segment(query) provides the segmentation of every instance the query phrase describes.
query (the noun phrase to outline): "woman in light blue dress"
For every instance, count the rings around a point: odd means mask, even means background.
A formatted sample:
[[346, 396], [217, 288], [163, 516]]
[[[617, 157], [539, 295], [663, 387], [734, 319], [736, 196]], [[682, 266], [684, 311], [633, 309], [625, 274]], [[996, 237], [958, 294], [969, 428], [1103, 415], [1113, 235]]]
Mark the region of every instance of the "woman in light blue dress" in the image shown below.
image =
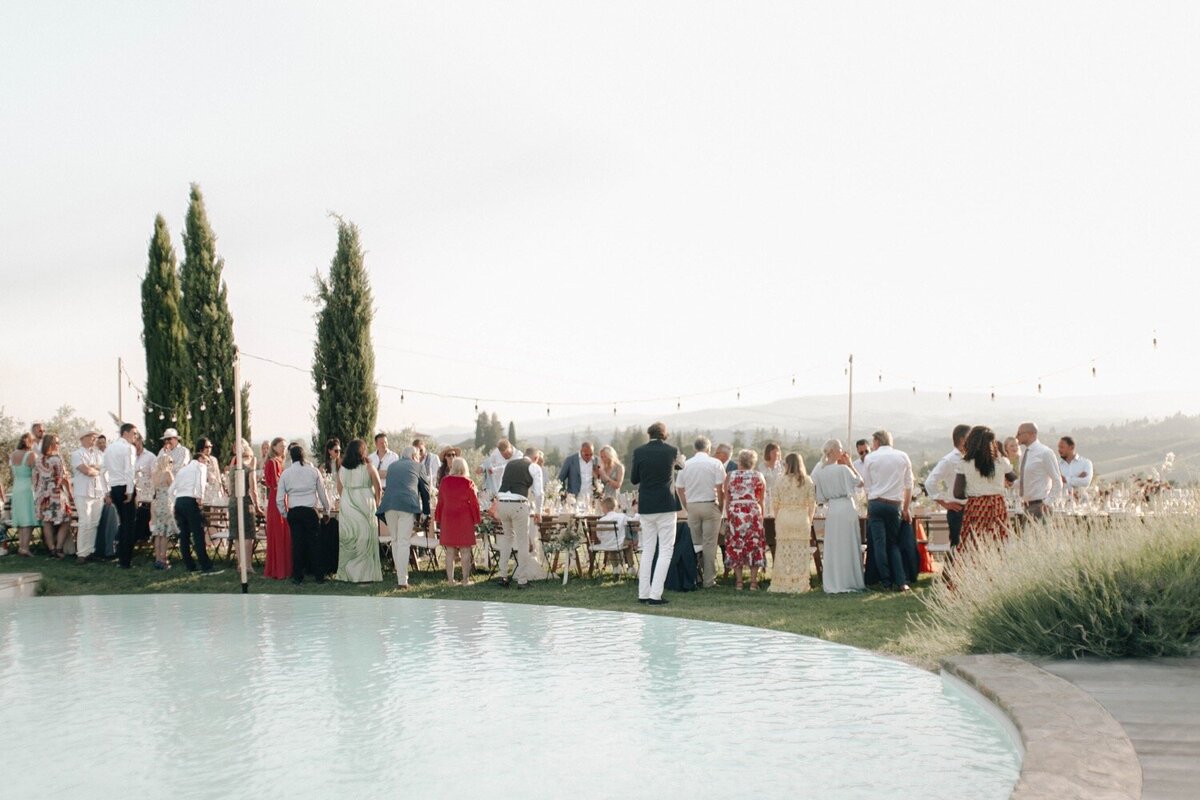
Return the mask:
[[12, 509], [12, 524], [19, 530], [19, 555], [28, 557], [32, 555], [29, 548], [33, 529], [38, 523], [35, 510], [32, 475], [35, 459], [32, 450], [32, 435], [27, 432], [21, 436], [17, 448], [10, 456], [10, 465], [14, 481], [11, 495]]
[[365, 441], [356, 439], [349, 443], [338, 472], [339, 512], [338, 517], [339, 551], [337, 580], [352, 582], [370, 582], [382, 580], [376, 511], [381, 495], [380, 475], [367, 459]]
[[824, 533], [823, 588], [826, 593], [856, 592], [865, 590], [862, 560], [859, 518], [856, 495], [861, 479], [851, 464], [849, 457], [842, 449], [840, 441], [831, 438], [824, 445], [824, 461], [812, 476], [816, 492], [816, 500], [827, 507]]

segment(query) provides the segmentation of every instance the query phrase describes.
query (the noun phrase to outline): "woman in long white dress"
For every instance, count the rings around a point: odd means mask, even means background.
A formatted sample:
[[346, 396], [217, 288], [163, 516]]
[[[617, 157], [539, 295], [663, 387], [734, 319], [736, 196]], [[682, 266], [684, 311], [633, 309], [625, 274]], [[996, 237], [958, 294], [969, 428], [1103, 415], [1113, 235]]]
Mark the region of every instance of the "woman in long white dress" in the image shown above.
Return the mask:
[[823, 464], [811, 475], [815, 485], [817, 503], [826, 505], [823, 570], [823, 588], [826, 593], [837, 593], [861, 591], [865, 589], [862, 565], [859, 515], [856, 500], [856, 493], [861, 480], [851, 464], [849, 456], [842, 449], [840, 441], [832, 439], [825, 442]]
[[381, 486], [378, 472], [367, 459], [365, 442], [359, 438], [349, 442], [346, 454], [338, 473], [338, 491], [340, 496], [339, 517], [339, 559], [336, 580], [350, 582], [373, 582], [382, 580], [376, 512], [381, 495]]

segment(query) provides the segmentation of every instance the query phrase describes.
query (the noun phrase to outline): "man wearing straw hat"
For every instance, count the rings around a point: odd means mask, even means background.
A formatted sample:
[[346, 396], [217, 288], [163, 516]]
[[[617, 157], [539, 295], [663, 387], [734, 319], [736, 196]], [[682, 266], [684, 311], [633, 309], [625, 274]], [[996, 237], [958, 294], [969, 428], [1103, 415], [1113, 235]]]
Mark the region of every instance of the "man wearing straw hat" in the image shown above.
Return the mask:
[[165, 453], [171, 456], [175, 473], [191, 460], [191, 455], [187, 448], [180, 443], [179, 434], [175, 428], [167, 428], [161, 437], [162, 449], [160, 454]]
[[103, 454], [94, 448], [100, 432], [90, 428], [80, 436], [81, 446], [71, 454], [72, 484], [78, 517], [77, 558], [79, 562], [94, 560], [95, 545], [99, 523], [104, 506], [109, 500], [106, 495], [103, 474]]

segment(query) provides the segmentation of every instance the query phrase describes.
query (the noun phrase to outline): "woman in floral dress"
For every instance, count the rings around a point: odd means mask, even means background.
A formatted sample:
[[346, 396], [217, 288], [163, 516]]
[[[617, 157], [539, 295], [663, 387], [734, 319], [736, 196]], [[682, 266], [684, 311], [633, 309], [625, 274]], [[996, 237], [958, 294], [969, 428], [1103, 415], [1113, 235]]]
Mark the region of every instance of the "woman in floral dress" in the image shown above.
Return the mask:
[[64, 548], [70, 532], [71, 515], [70, 494], [71, 483], [62, 458], [59, 454], [59, 436], [47, 433], [43, 437], [41, 458], [37, 461], [34, 469], [36, 477], [35, 501], [39, 519], [43, 528], [43, 540], [53, 557], [64, 559]]
[[178, 535], [178, 528], [174, 517], [172, 492], [174, 465], [173, 458], [164, 450], [156, 459], [151, 478], [152, 496], [149, 525], [155, 553], [155, 569], [164, 570], [171, 569], [168, 560], [169, 539]]
[[783, 461], [784, 469], [774, 484], [771, 494], [776, 530], [776, 546], [769, 592], [807, 592], [810, 588], [811, 538], [812, 519], [816, 509], [814, 481], [808, 476], [803, 462], [797, 454], [789, 453]]
[[743, 568], [748, 566], [750, 573], [750, 590], [758, 590], [758, 571], [765, 566], [766, 550], [762, 503], [765, 493], [765, 483], [761, 475], [754, 468], [757, 462], [757, 455], [754, 450], [744, 449], [739, 452], [737, 459], [738, 469], [728, 474], [725, 481], [727, 531], [725, 545], [725, 561], [727, 568], [733, 568], [737, 590], [743, 589]]

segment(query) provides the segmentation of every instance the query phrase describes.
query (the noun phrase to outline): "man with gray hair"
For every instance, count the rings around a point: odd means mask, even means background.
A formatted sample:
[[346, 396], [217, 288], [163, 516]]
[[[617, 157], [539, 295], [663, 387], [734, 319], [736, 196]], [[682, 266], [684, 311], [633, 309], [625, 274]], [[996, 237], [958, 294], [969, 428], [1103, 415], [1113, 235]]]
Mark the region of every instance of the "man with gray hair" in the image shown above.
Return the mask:
[[909, 581], [903, 555], [903, 525], [907, 522], [911, 533], [910, 507], [914, 482], [911, 462], [907, 454], [892, 447], [893, 438], [890, 432], [881, 429], [872, 435], [874, 448], [864, 459], [862, 476], [868, 500], [869, 556], [873, 562], [880, 582], [885, 590], [910, 591]]
[[732, 458], [732, 447], [727, 443], [720, 443], [716, 446], [714, 457], [721, 463], [723, 470], [727, 473], [734, 471], [736, 468], [736, 463]]
[[695, 454], [686, 461], [676, 478], [676, 486], [680, 504], [687, 509], [688, 521], [694, 540], [702, 545], [702, 571], [704, 588], [715, 587], [718, 538], [724, 504], [724, 487], [725, 471], [722, 463], [708, 454], [712, 443], [707, 437], [699, 436], [694, 441]]
[[395, 461], [387, 469], [387, 484], [376, 514], [385, 522], [392, 537], [392, 553], [397, 576], [398, 587], [403, 590], [408, 588], [408, 570], [412, 535], [422, 516], [427, 518], [430, 514], [430, 499], [429, 486], [417, 449], [411, 446], [405, 448]]
[[482, 476], [483, 484], [483, 490], [488, 498], [494, 498], [498, 490], [507, 462], [514, 457], [515, 451], [508, 439], [503, 438], [498, 441], [496, 446], [475, 471]]

